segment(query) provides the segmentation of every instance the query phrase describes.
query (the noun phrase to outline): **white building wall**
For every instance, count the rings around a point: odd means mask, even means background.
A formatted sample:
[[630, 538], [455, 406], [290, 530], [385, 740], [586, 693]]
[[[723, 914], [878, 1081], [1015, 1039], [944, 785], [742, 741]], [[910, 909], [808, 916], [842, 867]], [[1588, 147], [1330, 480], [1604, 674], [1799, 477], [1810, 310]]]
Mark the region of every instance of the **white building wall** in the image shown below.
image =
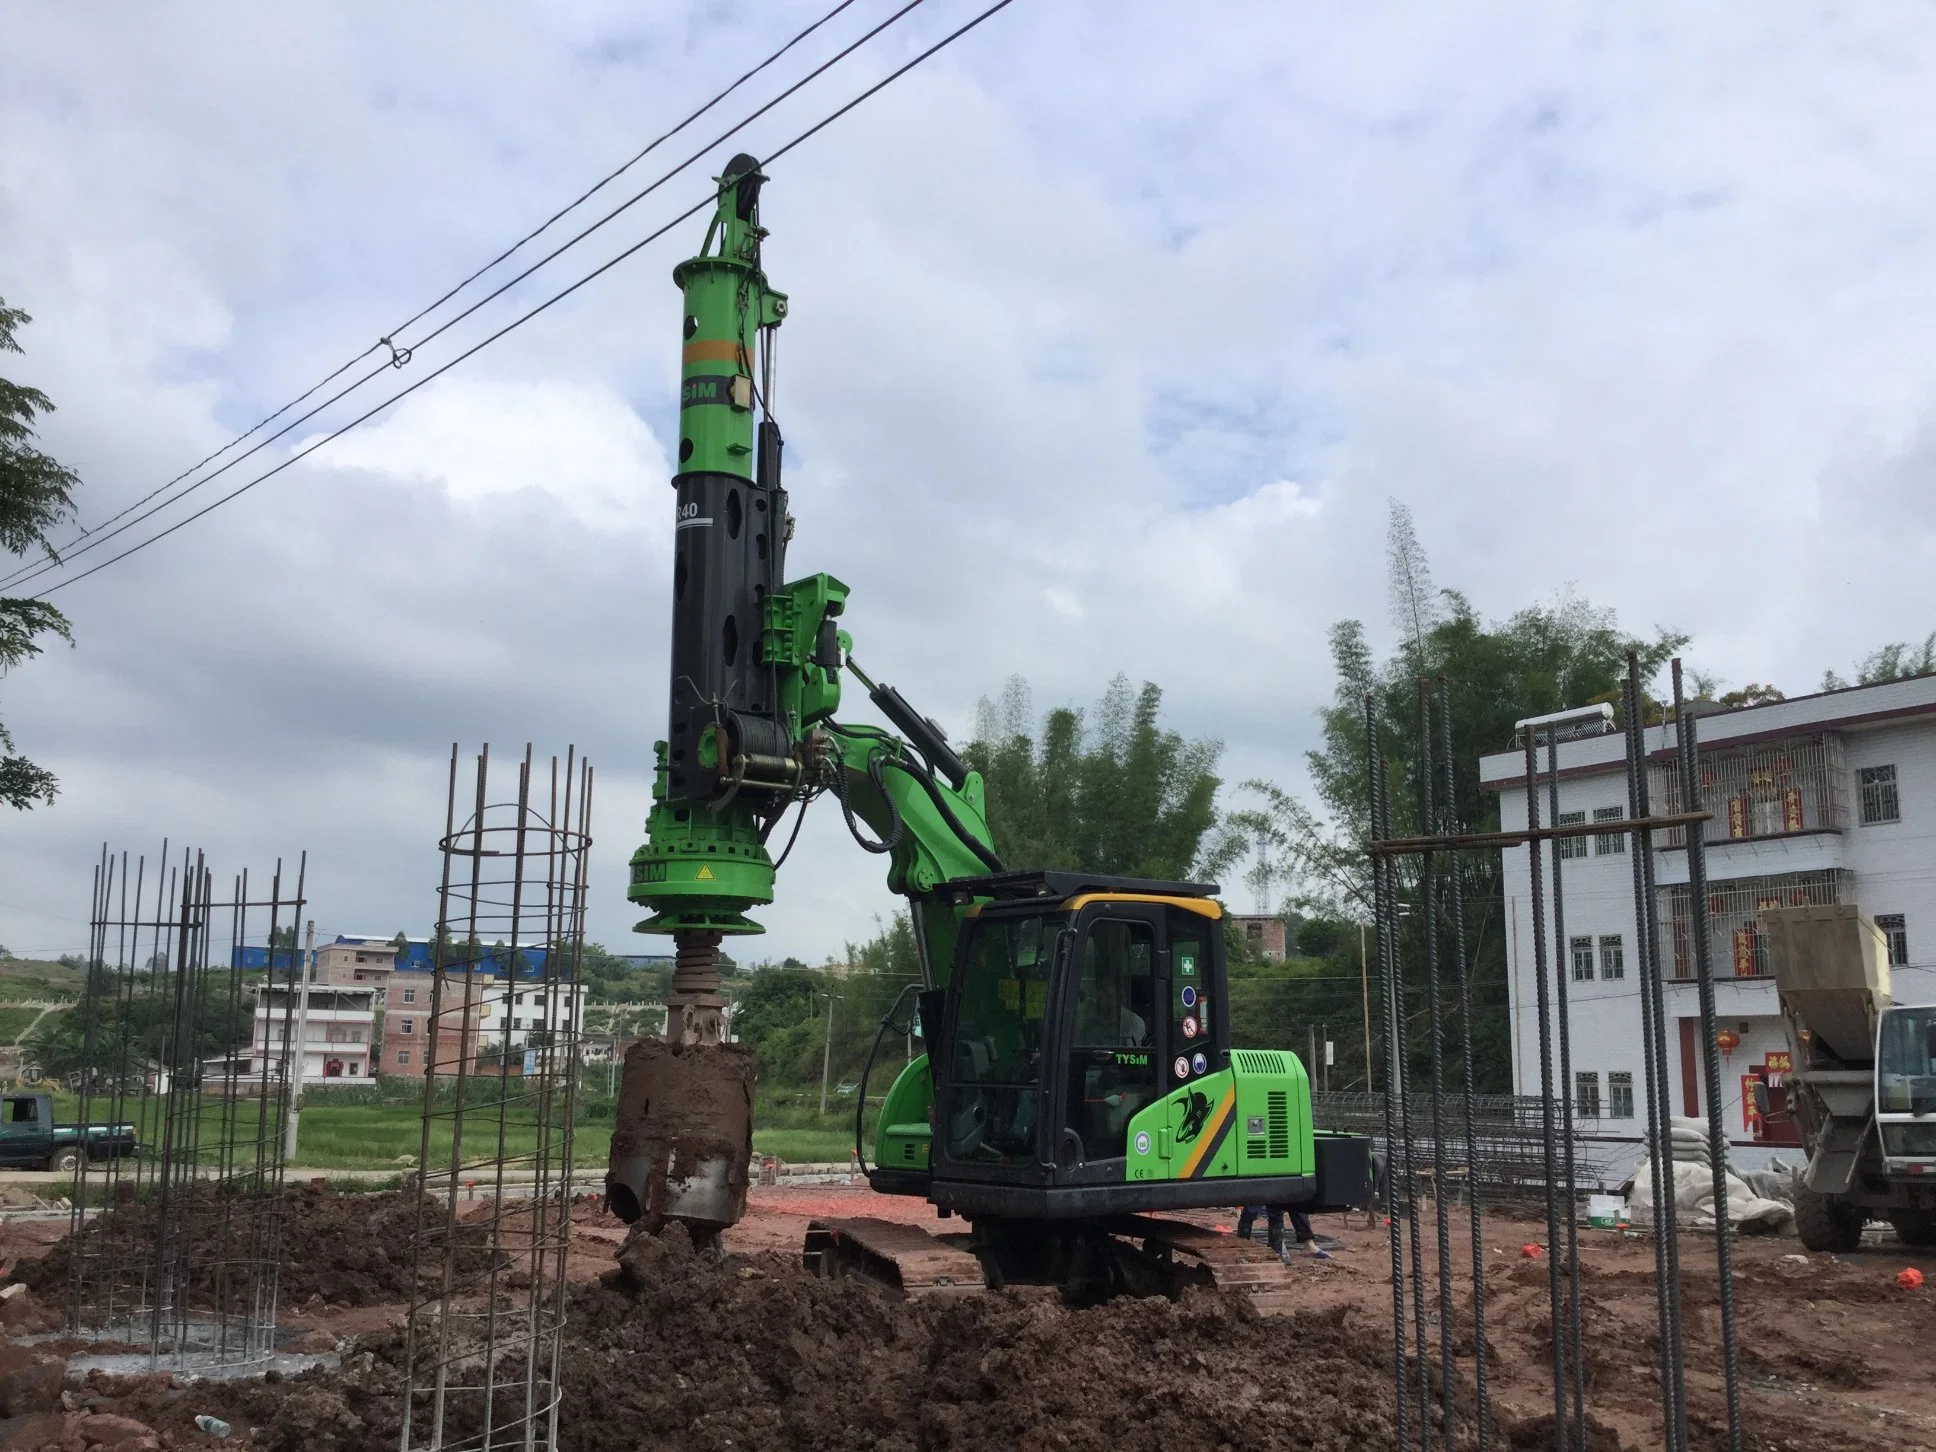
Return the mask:
[[[1866, 916], [1903, 915], [1909, 960], [1891, 973], [1896, 1002], [1936, 1002], [1936, 761], [1936, 677], [1701, 718], [1703, 751], [1780, 732], [1834, 731], [1841, 737], [1846, 771], [1846, 828], [1840, 832], [1707, 844], [1710, 882], [1840, 867], [1853, 875], [1848, 896]], [[1589, 845], [1587, 855], [1562, 862], [1564, 936], [1595, 938], [1595, 977], [1589, 984], [1571, 979], [1568, 945], [1555, 939], [1550, 847], [1542, 860], [1548, 909], [1545, 947], [1549, 1001], [1557, 1005], [1557, 974], [1567, 974], [1573, 1070], [1598, 1072], [1602, 1114], [1586, 1131], [1615, 1137], [1645, 1132], [1645, 1074], [1631, 859], [1626, 853], [1602, 854]], [[1716, 978], [1716, 1024], [1741, 1036], [1720, 1067], [1723, 1118], [1737, 1164], [1750, 1167], [1799, 1151], [1755, 1146], [1744, 1111], [1742, 1075], [1789, 1046], [1772, 979]], [[1539, 1094], [1541, 1084], [1534, 940], [1527, 851], [1518, 847], [1501, 853], [1514, 1085], [1521, 1094]], [[1560, 745], [1560, 812], [1626, 807], [1624, 737], [1613, 734]], [[1697, 1026], [1691, 1040], [1682, 1022], [1699, 1017], [1697, 985], [1673, 979], [1670, 962], [1663, 964], [1668, 1072], [1665, 1096], [1672, 1114], [1704, 1114]], [[1860, 825], [1859, 768], [1894, 764], [1901, 818], [1893, 824]], [[1633, 1075], [1635, 1118], [1627, 1124], [1610, 1118], [1609, 1073]], [[1500, 790], [1501, 828], [1512, 831], [1527, 824], [1524, 781]], [[1523, 771], [1523, 752], [1485, 757], [1481, 777], [1494, 786]], [[1655, 878], [1662, 885], [1687, 882], [1686, 852], [1657, 851]], [[1599, 939], [1613, 936], [1623, 942], [1624, 978], [1608, 980], [1601, 974]], [[1640, 1153], [1637, 1143], [1614, 1158], [1609, 1174], [1623, 1179]], [[1645, 741], [1650, 753], [1672, 746], [1672, 728], [1649, 728]], [[1541, 781], [1539, 818], [1551, 825], [1550, 797]], [[1731, 975], [1732, 965], [1717, 947], [1716, 975]]]

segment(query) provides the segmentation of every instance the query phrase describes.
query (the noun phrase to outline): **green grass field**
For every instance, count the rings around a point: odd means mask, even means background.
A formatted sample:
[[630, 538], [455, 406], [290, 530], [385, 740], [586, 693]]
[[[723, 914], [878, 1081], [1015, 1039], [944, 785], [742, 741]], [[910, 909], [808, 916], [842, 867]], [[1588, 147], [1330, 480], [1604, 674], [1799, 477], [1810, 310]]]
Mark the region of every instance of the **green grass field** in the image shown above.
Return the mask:
[[[308, 1169], [397, 1170], [403, 1167], [402, 1156], [418, 1156], [422, 1146], [421, 1112], [417, 1104], [332, 1104], [326, 1092], [305, 1094], [296, 1166]], [[822, 1121], [815, 1106], [757, 1105], [754, 1152], [794, 1163], [846, 1162], [853, 1143], [852, 1106], [833, 1111]], [[612, 1130], [610, 1101], [591, 1097], [582, 1103], [574, 1138], [574, 1162], [581, 1167], [603, 1165], [608, 1157]], [[464, 1138], [466, 1163], [489, 1159], [497, 1154], [494, 1107], [488, 1129], [481, 1117], [469, 1121]], [[201, 1108], [202, 1158], [213, 1159], [223, 1134], [225, 1102], [211, 1098]], [[263, 1126], [255, 1100], [236, 1100], [231, 1110], [232, 1140], [252, 1145]], [[536, 1125], [528, 1122], [508, 1125], [503, 1154], [513, 1159], [534, 1154], [537, 1142]], [[433, 1125], [432, 1158], [436, 1165], [448, 1165], [452, 1121], [447, 1112]], [[69, 1123], [78, 1117], [78, 1100], [71, 1094], [54, 1095], [56, 1119]], [[152, 1105], [140, 1132], [144, 1145], [158, 1142], [161, 1128]], [[92, 1104], [90, 1118], [104, 1123], [111, 1115], [105, 1099]]]

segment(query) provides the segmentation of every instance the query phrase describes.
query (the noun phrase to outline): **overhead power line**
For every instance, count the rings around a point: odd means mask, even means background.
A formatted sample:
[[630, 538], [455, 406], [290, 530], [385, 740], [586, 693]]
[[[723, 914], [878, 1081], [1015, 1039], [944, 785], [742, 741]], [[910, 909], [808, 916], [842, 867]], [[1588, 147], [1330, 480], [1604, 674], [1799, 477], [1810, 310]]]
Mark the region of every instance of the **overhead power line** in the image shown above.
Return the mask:
[[[54, 583], [30, 598], [40, 599], [92, 575], [148, 547], [284, 471], [307, 456], [419, 390], [469, 358], [535, 318], [708, 207], [716, 205], [716, 194], [710, 194], [577, 280], [552, 295], [417, 380], [302, 447], [297, 452], [187, 516], [81, 572]], [[998, 0], [766, 156], [763, 166], [784, 156], [1014, 2], [1010, 0]], [[430, 334], [426, 342], [501, 293], [631, 205], [630, 201], [530, 268]], [[702, 155], [783, 99], [804, 79], [695, 155]], [[876, 29], [883, 28], [922, 1], [913, 0]], [[691, 163], [687, 162], [652, 185], [649, 192]], [[260, 448], [295, 426], [294, 422], [256, 447]], [[217, 477], [213, 474], [193, 487]]]
[[[852, 6], [857, 0], [840, 0], [834, 6], [669, 129], [659, 134], [613, 171], [607, 173], [577, 197], [380, 338], [305, 390], [172, 478], [58, 548], [55, 553], [61, 559], [85, 553], [121, 531], [102, 532], [170, 490], [302, 404], [371, 355], [387, 349], [389, 354], [382, 364], [318, 407], [326, 407], [381, 374], [383, 367], [406, 365], [412, 348], [424, 346], [435, 334], [400, 348], [394, 340], [524, 248], [664, 144], [696, 122], [834, 18]], [[768, 105], [775, 104], [903, 16], [924, 0], [913, 0]], [[53, 561], [38, 561], [14, 569], [0, 579], [0, 589], [23, 583], [61, 566]], [[208, 477], [213, 478], [315, 415], [312, 409]], [[571, 246], [617, 214], [616, 210], [566, 245]], [[629, 206], [648, 193], [641, 193], [625, 205]], [[474, 308], [450, 322], [459, 321]], [[183, 497], [197, 485], [175, 497]]]

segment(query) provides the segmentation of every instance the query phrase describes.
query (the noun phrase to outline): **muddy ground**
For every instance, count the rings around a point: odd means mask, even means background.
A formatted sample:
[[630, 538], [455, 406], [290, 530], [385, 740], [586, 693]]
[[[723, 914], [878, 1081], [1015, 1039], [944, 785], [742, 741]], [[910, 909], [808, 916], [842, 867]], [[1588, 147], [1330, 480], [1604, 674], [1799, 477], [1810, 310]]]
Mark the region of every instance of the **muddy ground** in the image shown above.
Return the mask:
[[[1301, 1260], [1290, 1314], [1260, 1318], [1244, 1299], [1207, 1293], [1070, 1311], [1039, 1290], [905, 1303], [859, 1283], [814, 1281], [797, 1268], [799, 1237], [813, 1216], [866, 1214], [943, 1228], [926, 1205], [843, 1187], [756, 1188], [722, 1265], [678, 1241], [634, 1242], [619, 1266], [626, 1229], [588, 1204], [574, 1218], [561, 1444], [570, 1449], [736, 1448], [1124, 1452], [1378, 1448], [1392, 1445], [1390, 1257], [1387, 1231], [1360, 1218], [1318, 1217], [1318, 1231], [1337, 1242], [1331, 1261]], [[57, 1320], [60, 1222], [0, 1224], [0, 1258], [10, 1269], [51, 1249], [55, 1261], [17, 1274], [32, 1287], [0, 1303], [0, 1448], [245, 1446], [342, 1452], [395, 1447], [409, 1207], [401, 1196], [336, 1196], [305, 1190], [283, 1275], [296, 1296], [284, 1318], [312, 1349], [341, 1348], [344, 1367], [272, 1384], [177, 1387], [153, 1378], [70, 1378], [63, 1389], [20, 1334]], [[1890, 1244], [1850, 1256], [1805, 1255], [1792, 1238], [1735, 1242], [1736, 1305], [1749, 1448], [1838, 1452], [1936, 1447], [1936, 1261]], [[1581, 1230], [1583, 1311], [1594, 1450], [1662, 1445], [1654, 1368], [1655, 1298], [1652, 1245], [1614, 1232]], [[1542, 1226], [1491, 1216], [1487, 1225], [1488, 1373], [1500, 1447], [1551, 1446], [1548, 1297]], [[1726, 1446], [1712, 1239], [1691, 1234], [1682, 1241], [1691, 1428], [1697, 1448]], [[1469, 1415], [1472, 1356], [1469, 1246], [1452, 1217], [1459, 1385]], [[199, 1412], [225, 1417], [235, 1430], [222, 1444], [193, 1427]], [[1914, 1264], [1932, 1276], [1927, 1289], [1902, 1290], [1894, 1276]]]

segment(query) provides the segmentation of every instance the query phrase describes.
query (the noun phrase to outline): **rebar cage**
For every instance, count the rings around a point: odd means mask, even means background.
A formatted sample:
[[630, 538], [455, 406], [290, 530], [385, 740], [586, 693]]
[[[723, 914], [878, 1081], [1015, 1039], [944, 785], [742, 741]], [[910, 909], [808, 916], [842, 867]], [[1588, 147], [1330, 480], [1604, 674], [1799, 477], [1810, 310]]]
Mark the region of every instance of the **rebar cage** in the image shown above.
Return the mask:
[[[1553, 1403], [1550, 1444], [1557, 1452], [1583, 1452], [1593, 1440], [1582, 1311], [1578, 1203], [1582, 1180], [1591, 1178], [1578, 1123], [1598, 1113], [1575, 1103], [1563, 866], [1589, 838], [1627, 837], [1645, 1068], [1646, 1162], [1653, 1187], [1670, 1183], [1673, 1152], [1663, 981], [1680, 973], [1669, 916], [1684, 917], [1688, 972], [1699, 990], [1702, 1095], [1715, 1206], [1727, 1205], [1727, 1163], [1715, 1029], [1714, 914], [1725, 906], [1707, 882], [1705, 847], [1714, 817], [1702, 804], [1711, 773], [1703, 768], [1697, 720], [1684, 701], [1680, 661], [1672, 662], [1676, 730], [1671, 774], [1665, 785], [1643, 742], [1644, 681], [1632, 651], [1622, 692], [1628, 803], [1616, 824], [1559, 811], [1558, 730], [1522, 732], [1526, 827], [1512, 831], [1465, 833], [1456, 820], [1449, 685], [1420, 680], [1415, 781], [1393, 783], [1374, 698], [1366, 697], [1367, 799], [1383, 1022], [1383, 1093], [1368, 1101], [1382, 1116], [1380, 1189], [1390, 1238], [1395, 1448], [1488, 1448], [1496, 1437], [1489, 1395], [1484, 1205], [1529, 1189], [1543, 1200]], [[1459, 865], [1462, 851], [1515, 848], [1527, 851], [1540, 1084], [1530, 1125], [1512, 1100], [1511, 1174], [1485, 1172], [1500, 1136], [1472, 1087], [1471, 988]], [[1653, 1227], [1662, 1446], [1683, 1452], [1690, 1446], [1681, 1298], [1682, 1250], [1674, 1195], [1656, 1190]], [[1725, 1446], [1741, 1452], [1742, 1422], [1728, 1215], [1716, 1209], [1713, 1242], [1727, 1423]], [[1447, 1183], [1464, 1163], [1471, 1267], [1463, 1276], [1454, 1263]], [[1671, 901], [1655, 881], [1655, 852], [1670, 831], [1688, 856], [1688, 883]], [[1421, 993], [1429, 1016], [1429, 1077], [1415, 1084], [1406, 1028]], [[1419, 836], [1398, 837], [1393, 828], [1396, 794], [1411, 798]], [[1459, 1055], [1459, 1089], [1449, 1093], [1447, 1057]], [[1656, 815], [1656, 793], [1675, 810]]]
[[288, 1106], [289, 1033], [285, 1022], [278, 1057], [264, 1061], [253, 1042], [261, 990], [300, 971], [294, 932], [303, 909], [306, 858], [298, 860], [292, 891], [279, 861], [264, 892], [245, 870], [218, 896], [215, 875], [199, 851], [172, 857], [166, 843], [154, 863], [104, 849], [94, 871], [87, 974], [69, 1035], [43, 1041], [40, 1071], [76, 1092], [78, 1131], [55, 1142], [55, 1167], [74, 1171], [66, 1316], [69, 1334], [146, 1351], [151, 1369], [232, 1374], [259, 1367], [273, 1354], [283, 1225], [283, 1128]]
[[573, 752], [536, 767], [530, 747], [516, 766], [513, 799], [494, 801], [488, 745], [477, 756], [472, 781], [460, 782], [458, 749], [452, 751], [429, 1021], [424, 1039], [422, 1149], [401, 1447], [436, 1452], [498, 1448], [551, 1449], [557, 1441], [559, 1357], [571, 1220], [573, 1125], [582, 1029], [581, 964], [593, 770]]

